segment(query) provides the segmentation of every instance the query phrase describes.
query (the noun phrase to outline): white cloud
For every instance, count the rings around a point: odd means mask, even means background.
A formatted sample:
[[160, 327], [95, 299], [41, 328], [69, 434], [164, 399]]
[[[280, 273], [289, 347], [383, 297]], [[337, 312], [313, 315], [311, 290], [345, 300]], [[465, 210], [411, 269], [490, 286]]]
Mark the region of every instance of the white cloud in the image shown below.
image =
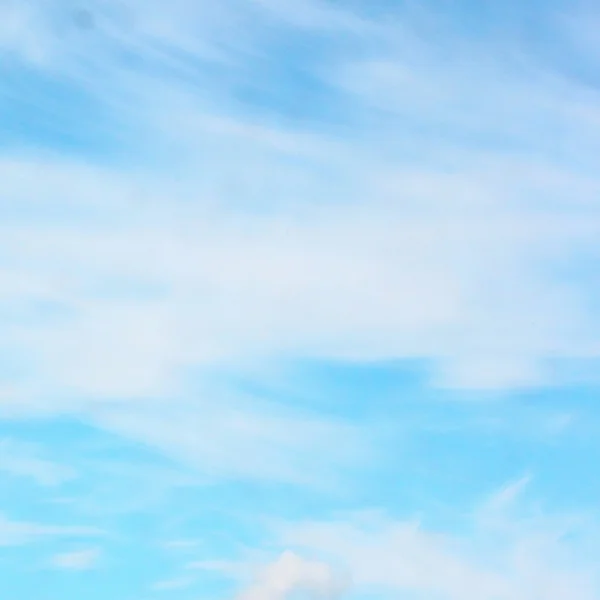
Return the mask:
[[[112, 117], [105, 130], [142, 160], [152, 156], [152, 173], [131, 166], [85, 167], [82, 160], [21, 154], [0, 157], [3, 208], [19, 207], [0, 228], [6, 258], [0, 271], [1, 349], [26, 365], [28, 383], [10, 382], [0, 400], [2, 416], [76, 412], [97, 425], [144, 442], [202, 468], [207, 474], [321, 484], [332, 481], [334, 471], [368, 458], [369, 439], [342, 422], [282, 410], [280, 406], [227, 395], [209, 385], [188, 389], [189, 373], [224, 373], [297, 357], [356, 360], [423, 358], [432, 362], [432, 383], [460, 388], [501, 389], [547, 383], [552, 377], [547, 361], [596, 361], [600, 356], [600, 320], [592, 301], [599, 283], [591, 268], [571, 269], [565, 265], [597, 264], [600, 234], [598, 157], [600, 136], [597, 100], [577, 83], [548, 72], [527, 55], [514, 62], [494, 45], [462, 41], [445, 27], [432, 43], [423, 39], [409, 18], [388, 24], [362, 18], [319, 1], [256, 0], [233, 13], [231, 2], [91, 1], [95, 27], [82, 34], [56, 3], [14, 1], [0, 5], [0, 53], [94, 96]], [[282, 545], [330, 556], [350, 570], [357, 586], [416, 591], [456, 600], [587, 599], [597, 596], [591, 577], [577, 572], [563, 556], [562, 524], [535, 527], [505, 514], [526, 480], [500, 491], [473, 516], [473, 538], [432, 532], [414, 523], [385, 519], [299, 524], [283, 532]], [[356, 116], [342, 136], [324, 122], [302, 131], [266, 125], [234, 108], [232, 81], [275, 81], [269, 70], [282, 55], [272, 24], [328, 35], [332, 52], [304, 68], [338, 94], [340, 112]], [[331, 567], [289, 551], [268, 567], [242, 597], [246, 600], [281, 600], [301, 589], [325, 597], [339, 592]], [[5, 520], [0, 520], [0, 546], [24, 543], [45, 536], [94, 536], [94, 530]], [[44, 461], [0, 456], [0, 468], [50, 484], [67, 476]], [[115, 58], [126, 54], [149, 67], [143, 75]], [[76, 553], [61, 556], [65, 569], [87, 559]], [[219, 79], [199, 65], [218, 62]], [[68, 102], [52, 110], [69, 113]], [[183, 579], [162, 584], [173, 590]]]
[[[151, 175], [87, 167], [64, 160], [2, 160], [3, 192], [10, 202], [61, 207], [74, 218], [53, 226], [47, 223], [10, 224], [0, 233], [17, 259], [3, 270], [2, 297], [58, 301], [72, 312], [72, 319], [33, 330], [26, 325], [8, 327], [8, 343], [34, 353], [50, 383], [92, 396], [142, 397], [173, 394], [179, 373], [189, 365], [230, 365], [254, 357], [307, 355], [356, 359], [429, 358], [437, 365], [432, 380], [442, 385], [491, 388], [538, 385], [550, 377], [544, 361], [556, 357], [575, 360], [598, 357], [598, 322], [586, 302], [596, 285], [586, 273], [570, 279], [555, 274], [565, 260], [596, 256], [600, 219], [597, 203], [599, 180], [586, 166], [598, 128], [573, 112], [588, 113], [596, 106], [578, 85], [549, 77], [530, 59], [518, 68], [504, 60], [491, 40], [488, 54], [474, 40], [451, 47], [459, 59], [453, 67], [440, 59], [440, 48], [455, 34], [446, 22], [439, 40], [419, 38], [413, 14], [404, 14], [402, 42], [397, 42], [399, 21], [368, 20], [323, 2], [295, 3], [263, 0], [234, 17], [227, 2], [214, 9], [206, 3], [132, 3], [126, 10], [111, 1], [91, 4], [99, 30], [79, 37], [80, 52], [59, 53], [47, 70], [60, 73], [79, 86], [92, 85], [68, 56], [95, 57], [103, 78], [93, 92], [100, 99], [124, 97], [114, 116], [135, 123], [139, 134], [171, 149]], [[155, 65], [176, 69], [161, 44], [199, 58], [204, 50], [191, 44], [190, 25], [201, 26], [220, 60], [234, 60], [237, 75], [254, 66], [255, 53], [267, 52], [273, 16], [283, 26], [327, 30], [332, 37], [343, 36], [348, 52], [331, 56], [332, 72], [319, 72], [343, 92], [338, 101], [368, 115], [384, 100], [387, 109], [443, 124], [448, 135], [410, 135], [410, 149], [390, 139], [407, 137], [403, 122], [387, 112], [384, 128], [359, 137], [326, 135], [317, 130], [293, 131], [257, 123], [219, 100], [228, 93], [212, 81], [200, 96], [179, 79], [166, 81], [126, 69], [114, 56], [120, 43]], [[558, 160], [542, 141], [538, 120], [558, 126], [569, 143], [581, 142], [571, 160]], [[123, 281], [152, 285], [163, 293], [152, 300], [110, 295]], [[50, 15], [59, 9], [35, 2], [29, 8], [50, 43], [60, 44]], [[512, 154], [464, 137], [465, 129], [514, 141], [518, 150]], [[234, 44], [252, 12], [254, 26]], [[483, 65], [472, 56], [488, 56]], [[359, 62], [352, 48], [362, 49]]]
[[239, 600], [284, 600], [294, 597], [294, 593], [301, 593], [303, 597], [319, 599], [330, 599], [339, 597], [346, 587], [346, 583], [336, 575], [330, 566], [321, 562], [307, 560], [296, 554], [288, 551], [283, 553], [277, 560], [263, 568], [256, 581], [238, 596]]
[[[553, 378], [548, 360], [596, 361], [600, 354], [600, 322], [590, 301], [599, 283], [588, 271], [565, 273], [565, 265], [596, 261], [600, 228], [597, 170], [588, 157], [597, 156], [598, 124], [592, 120], [596, 101], [574, 84], [548, 77], [529, 59], [522, 68], [508, 63], [492, 44], [487, 53], [471, 41], [455, 46], [447, 27], [436, 40], [424, 41], [408, 17], [398, 37], [398, 23], [364, 19], [320, 2], [298, 4], [268, 0], [232, 15], [230, 3], [92, 2], [95, 30], [58, 36], [54, 24], [69, 21], [53, 4], [31, 2], [36, 42], [48, 49], [41, 64], [32, 45], [30, 18], [11, 3], [11, 34], [1, 36], [2, 47], [95, 97], [113, 118], [107, 126], [141, 161], [151, 156], [152, 172], [139, 166], [83, 166], [84, 161], [25, 152], [1, 158], [0, 175], [7, 207], [20, 206], [0, 230], [9, 257], [0, 273], [0, 301], [9, 318], [0, 322], [2, 348], [26, 363], [28, 383], [0, 402], [3, 415], [75, 411], [104, 426], [152, 444], [215, 472], [297, 480], [328, 478], [332, 465], [347, 464], [365, 450], [354, 432], [336, 422], [317, 427], [313, 418], [271, 417], [278, 408], [235, 403], [210, 390], [190, 399], [188, 373], [227, 372], [305, 356], [362, 361], [415, 358], [430, 360], [433, 384], [463, 388], [501, 389], [540, 385]], [[328, 31], [332, 51], [310, 72], [335, 87], [340, 109], [356, 116], [342, 136], [325, 123], [294, 130], [248, 116], [229, 96], [231, 81], [246, 81], [260, 62], [264, 79], [272, 83], [264, 56], [280, 60], [282, 35], [273, 35], [274, 18], [283, 27], [301, 27], [303, 34]], [[220, 80], [174, 56], [186, 56], [194, 63], [218, 61], [224, 75]], [[141, 74], [117, 59], [126, 49], [150, 68]], [[546, 143], [550, 122], [569, 157]], [[414, 119], [429, 126], [421, 134], [405, 125]], [[440, 58], [446, 46], [454, 48], [452, 66]], [[42, 315], [47, 306], [60, 307], [61, 317]]]
[[[586, 309], [587, 280], [556, 280], [551, 273], [556, 259], [591, 247], [600, 230], [599, 215], [537, 214], [528, 208], [510, 209], [493, 204], [482, 215], [479, 208], [461, 208], [456, 216], [436, 213], [448, 199], [448, 182], [433, 171], [425, 188], [406, 195], [432, 205], [430, 210], [403, 207], [401, 190], [393, 204], [374, 197], [368, 209], [354, 206], [309, 208], [300, 216], [277, 214], [266, 217], [237, 216], [208, 209], [200, 197], [196, 215], [181, 214], [174, 203], [146, 222], [134, 222], [118, 231], [100, 228], [86, 232], [71, 226], [8, 227], [1, 233], [7, 245], [21, 248], [16, 272], [40, 289], [32, 298], [62, 302], [72, 317], [42, 327], [23, 324], [8, 327], [7, 338], [35, 355], [49, 384], [69, 387], [89, 396], [143, 396], [167, 394], [177, 388], [177, 374], [189, 365], [234, 365], [248, 359], [303, 355], [363, 360], [428, 357], [439, 364], [436, 376], [441, 383], [460, 386], [498, 387], [536, 384], [548, 378], [543, 361], [554, 356], [574, 359], [598, 356], [597, 319]], [[151, 298], [120, 297], [119, 282], [146, 284], [164, 291]], [[493, 184], [487, 184], [472, 201], [486, 203], [495, 193]], [[409, 187], [414, 189], [415, 177], [407, 172]], [[12, 288], [3, 288], [3, 294], [14, 295]]]
[[96, 567], [101, 556], [101, 551], [97, 548], [90, 548], [71, 552], [56, 554], [52, 559], [52, 564], [56, 569], [75, 571], [84, 571], [92, 569]]
[[592, 522], [580, 519], [545, 517], [535, 513], [522, 513], [522, 503], [516, 501], [526, 481], [522, 480], [502, 489], [476, 511], [472, 522], [467, 525], [463, 534], [457, 534], [428, 530], [418, 522], [395, 520], [376, 512], [364, 512], [331, 522], [303, 522], [284, 526], [280, 531], [282, 545], [326, 557], [350, 571], [357, 592], [368, 589], [391, 593], [413, 593], [445, 600], [528, 600], [539, 598], [551, 600], [593, 600], [600, 590], [594, 558], [599, 550], [596, 543], [592, 556], [585, 540], [594, 539], [595, 526]]

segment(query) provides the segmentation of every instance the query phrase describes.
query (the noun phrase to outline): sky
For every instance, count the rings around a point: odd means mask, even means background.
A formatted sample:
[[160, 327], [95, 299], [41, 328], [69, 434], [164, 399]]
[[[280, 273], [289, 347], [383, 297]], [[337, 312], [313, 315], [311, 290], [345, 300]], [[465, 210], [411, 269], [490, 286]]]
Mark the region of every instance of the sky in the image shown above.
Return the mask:
[[8, 600], [596, 600], [600, 597], [600, 105], [600, 8], [588, 0], [442, 0], [0, 0], [0, 598]]

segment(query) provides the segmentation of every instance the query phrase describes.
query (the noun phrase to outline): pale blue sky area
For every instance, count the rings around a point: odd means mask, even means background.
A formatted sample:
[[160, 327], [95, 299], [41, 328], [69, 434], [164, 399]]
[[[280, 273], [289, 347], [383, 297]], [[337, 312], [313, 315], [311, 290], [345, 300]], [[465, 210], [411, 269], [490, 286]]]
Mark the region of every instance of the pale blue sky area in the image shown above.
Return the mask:
[[600, 551], [600, 267], [600, 11], [592, 2], [279, 0], [0, 0], [0, 599], [5, 600], [215, 600], [598, 600]]

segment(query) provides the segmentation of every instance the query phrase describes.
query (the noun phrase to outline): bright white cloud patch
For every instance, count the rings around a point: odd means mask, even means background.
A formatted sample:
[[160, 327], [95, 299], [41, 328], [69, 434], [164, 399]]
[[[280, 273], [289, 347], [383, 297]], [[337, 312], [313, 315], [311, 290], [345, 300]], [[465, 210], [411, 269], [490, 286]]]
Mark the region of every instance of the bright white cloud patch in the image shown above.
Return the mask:
[[298, 593], [305, 597], [318, 599], [322, 598], [326, 599], [335, 598], [341, 595], [345, 586], [342, 581], [327, 564], [319, 562], [306, 560], [292, 552], [284, 552], [277, 560], [265, 567], [255, 583], [246, 590], [239, 596], [239, 600], [286, 600], [293, 597]]

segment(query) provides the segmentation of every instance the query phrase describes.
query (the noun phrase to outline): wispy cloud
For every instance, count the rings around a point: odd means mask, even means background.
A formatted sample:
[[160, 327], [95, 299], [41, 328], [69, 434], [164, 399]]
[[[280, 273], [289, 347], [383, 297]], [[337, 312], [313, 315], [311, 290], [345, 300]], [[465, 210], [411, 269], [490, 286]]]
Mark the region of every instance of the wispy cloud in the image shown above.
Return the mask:
[[187, 576], [185, 577], [181, 577], [159, 581], [155, 583], [151, 586], [154, 591], [167, 592], [175, 590], [180, 590], [184, 589], [189, 588], [194, 584], [196, 580], [192, 577]]
[[40, 485], [47, 486], [56, 486], [76, 477], [76, 472], [71, 468], [45, 459], [40, 456], [39, 449], [32, 445], [24, 444], [12, 439], [0, 439], [0, 470], [9, 475], [31, 478]]
[[[192, 468], [189, 480], [149, 470], [142, 478], [79, 466], [70, 508], [123, 527], [146, 548], [146, 526], [154, 517], [193, 512], [201, 492], [217, 506], [228, 505], [263, 505], [293, 522], [274, 535], [272, 562], [265, 561], [242, 600], [282, 600], [307, 591], [323, 597], [338, 594], [337, 569], [352, 574], [352, 593], [411, 593], [464, 600], [592, 599], [599, 588], [585, 546], [594, 520], [563, 518], [554, 505], [597, 505], [594, 485], [570, 491], [564, 481], [587, 480], [597, 451], [589, 431], [577, 439], [588, 414], [598, 417], [588, 398], [572, 408], [571, 389], [546, 410], [536, 394], [586, 380], [600, 360], [600, 318], [598, 310], [600, 103], [593, 27], [599, 12], [588, 4], [530, 4], [295, 1], [88, 0], [83, 7], [54, 0], [0, 0], [0, 411], [0, 417], [45, 428], [85, 427], [134, 442]], [[267, 390], [260, 383], [284, 377], [286, 367], [305, 360], [353, 366], [360, 408], [337, 389], [304, 399], [302, 384]], [[8, 432], [11, 438], [0, 445], [0, 470], [19, 486], [26, 477], [44, 487], [61, 484], [74, 474]], [[64, 537], [86, 542], [102, 533], [94, 528], [47, 525], [66, 506], [44, 502], [45, 514], [31, 521], [0, 520], [0, 545], [13, 545]], [[403, 365], [425, 364], [419, 385], [402, 381], [375, 410], [377, 386], [361, 379], [365, 365]], [[442, 388], [454, 399], [522, 394], [503, 411], [458, 412], [430, 401]], [[90, 550], [52, 551], [64, 569], [92, 566], [97, 556]], [[528, 474], [472, 508], [471, 495], [513, 471]], [[196, 563], [201, 578], [236, 565], [218, 548]], [[396, 516], [412, 492], [434, 510], [417, 523]], [[549, 508], [520, 515], [521, 503], [532, 488], [547, 490]], [[331, 490], [344, 508], [383, 504], [382, 513], [362, 512], [331, 518]], [[210, 528], [194, 523], [176, 534], [203, 541]], [[446, 503], [467, 511], [440, 525]], [[187, 586], [187, 576], [161, 583], [164, 590]], [[125, 464], [128, 449], [111, 456], [111, 464]], [[544, 472], [553, 483], [538, 483], [537, 472]]]
[[[282, 543], [327, 557], [349, 570], [358, 589], [371, 588], [383, 592], [433, 594], [442, 598], [466, 600], [471, 598], [524, 599], [539, 596], [546, 598], [588, 600], [596, 597], [599, 584], [593, 562], [584, 558], [588, 548], [583, 539], [593, 539], [596, 525], [584, 519], [533, 517], [534, 513], [523, 512], [524, 503], [515, 499], [522, 482], [501, 489], [488, 504], [477, 508], [476, 514], [494, 512], [496, 518], [483, 520], [477, 516], [473, 527], [469, 524], [465, 536], [433, 530], [416, 521], [397, 520], [376, 512], [366, 512], [331, 522], [305, 522], [283, 527]], [[505, 505], [510, 495], [516, 505], [509, 510]]]
[[252, 398], [224, 395], [217, 390], [205, 390], [206, 398], [193, 401], [194, 403], [144, 404], [143, 408], [118, 406], [93, 410], [93, 422], [109, 430], [147, 443], [162, 450], [171, 456], [199, 468], [208, 477], [267, 480], [317, 486], [327, 488], [338, 484], [338, 473], [361, 465], [370, 460], [372, 451], [363, 434], [353, 425], [316, 415], [308, 415], [268, 403], [262, 403]]
[[[42, 327], [12, 326], [10, 340], [39, 357], [50, 384], [104, 397], [171, 393], [186, 365], [233, 364], [250, 356], [306, 355], [360, 359], [428, 357], [435, 363], [434, 382], [461, 387], [521, 387], [548, 382], [547, 359], [597, 359], [597, 320], [585, 302], [592, 283], [586, 275], [554, 276], [564, 257], [595, 256], [600, 217], [594, 199], [600, 184], [587, 166], [595, 125], [573, 111], [594, 102], [580, 85], [548, 74], [532, 60], [521, 63], [502, 55], [490, 41], [467, 40], [451, 49], [457, 60], [448, 65], [439, 52], [458, 36], [449, 22], [441, 22], [443, 36], [434, 41], [421, 34], [423, 14], [398, 15], [392, 26], [316, 2], [296, 7], [284, 2], [250, 3], [238, 19], [262, 14], [251, 31], [269, 30], [274, 24], [343, 36], [350, 48], [342, 55], [332, 50], [330, 71], [294, 56], [327, 82], [340, 105], [351, 107], [356, 125], [369, 115], [385, 118], [385, 131], [375, 125], [360, 135], [336, 135], [321, 122], [309, 128], [269, 126], [232, 105], [217, 109], [213, 101], [226, 91], [219, 80], [204, 88], [202, 105], [184, 80], [144, 73], [144, 64], [190, 66], [180, 55], [184, 50], [200, 61], [202, 49], [188, 46], [187, 28], [193, 23], [208, 32], [226, 10], [228, 18], [206, 38], [227, 49], [249, 70], [269, 47], [275, 52], [280, 38], [246, 36], [242, 47], [231, 47], [236, 26], [230, 2], [214, 11], [178, 2], [167, 10], [155, 3], [118, 9], [114, 3], [89, 7], [97, 28], [78, 32], [67, 9], [34, 2], [27, 9], [57, 48], [68, 47], [41, 67], [82, 87], [74, 44], [85, 58], [94, 55], [113, 96], [118, 89], [147, 117], [130, 140], [140, 148], [154, 136], [156, 157], [174, 173], [136, 174], [129, 168], [95, 169], [67, 160], [4, 160], [1, 168], [8, 178], [3, 194], [68, 212], [60, 224], [11, 221], [1, 234], [20, 258], [4, 271], [9, 282], [18, 274], [31, 290], [24, 298], [61, 303], [66, 318]], [[548, 122], [581, 148], [564, 160], [539, 137]], [[156, 298], [124, 298], [123, 281], [163, 291]], [[140, 60], [137, 71], [116, 56], [120, 47]], [[141, 95], [124, 83], [136, 73], [145, 80]], [[471, 57], [484, 43], [494, 50], [483, 63]], [[391, 40], [402, 15], [405, 36], [399, 44]], [[430, 123], [424, 131], [413, 131], [406, 121]], [[56, 18], [70, 33], [59, 43]], [[16, 23], [11, 40], [27, 34]], [[3, 286], [3, 296], [16, 294], [12, 286]], [[369, 39], [360, 59], [354, 51]], [[398, 140], [410, 134], [410, 148]], [[13, 5], [11, 15], [25, 11]], [[211, 177], [197, 177], [198, 168]]]
[[46, 537], [71, 538], [92, 538], [104, 535], [102, 530], [92, 527], [56, 525], [50, 525], [32, 522], [11, 520], [4, 515], [0, 515], [0, 546], [16, 546], [26, 544]]
[[101, 551], [97, 548], [91, 548], [89, 549], [79, 550], [71, 552], [57, 554], [53, 556], [51, 562], [54, 567], [61, 570], [76, 571], [86, 571], [96, 567], [101, 556]]

